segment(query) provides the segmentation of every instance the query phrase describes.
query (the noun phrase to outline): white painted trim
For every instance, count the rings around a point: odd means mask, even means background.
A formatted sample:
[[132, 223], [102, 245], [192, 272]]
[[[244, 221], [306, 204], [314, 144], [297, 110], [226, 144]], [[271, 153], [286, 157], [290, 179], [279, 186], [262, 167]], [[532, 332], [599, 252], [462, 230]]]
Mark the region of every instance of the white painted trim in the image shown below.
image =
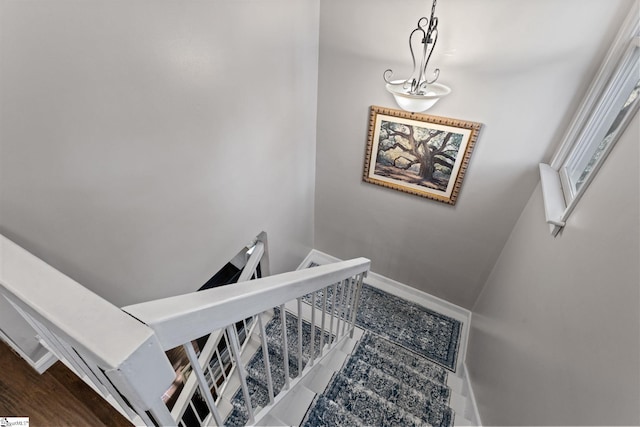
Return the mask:
[[552, 158], [550, 165], [553, 169], [558, 170], [565, 161], [575, 142], [582, 132], [584, 127], [590, 116], [609, 80], [620, 60], [628, 48], [630, 41], [634, 40], [640, 31], [640, 21], [638, 18], [640, 11], [640, 2], [635, 1], [633, 4], [627, 16], [596, 75], [569, 126], [558, 149]]
[[[597, 172], [604, 159], [615, 143], [615, 136], [578, 192], [574, 187], [568, 172], [585, 170], [581, 162], [588, 162], [591, 157], [587, 150], [595, 147], [593, 143], [602, 140], [633, 87], [637, 82], [637, 53], [640, 30], [640, 2], [634, 2], [625, 20], [571, 122], [549, 165], [540, 163], [540, 175], [546, 221], [549, 225], [551, 234], [555, 237], [562, 228]], [[619, 129], [623, 130], [634, 113], [630, 111], [625, 119], [626, 123], [620, 124]]]
[[468, 368], [465, 360], [463, 364], [464, 384], [465, 382], [468, 392], [467, 397], [468, 401], [471, 405], [471, 409], [472, 413], [466, 415], [470, 415], [474, 418], [470, 420], [475, 424], [473, 425], [482, 426], [482, 423], [475, 396], [470, 378]]
[[48, 352], [36, 361], [34, 367], [39, 374], [43, 373], [53, 365], [53, 364], [59, 360], [50, 352]]
[[[462, 366], [466, 358], [466, 351], [468, 344], [471, 316], [471, 311], [402, 283], [370, 271], [365, 281], [368, 284], [391, 294], [411, 301], [442, 314], [454, 318], [462, 323], [461, 339], [459, 343], [457, 364], [456, 365], [456, 374], [461, 376]], [[305, 268], [312, 262], [320, 265], [330, 263], [339, 262], [340, 259], [314, 249], [308, 254], [298, 268]]]
[[37, 360], [34, 360], [29, 356], [8, 336], [4, 332], [0, 330], [0, 339], [8, 345], [23, 359], [35, 370], [40, 374], [44, 373], [44, 372], [58, 360], [52, 353], [47, 350], [47, 352]]
[[555, 237], [565, 224], [562, 220], [566, 207], [560, 176], [557, 170], [546, 164], [540, 162], [539, 167], [545, 214], [545, 221], [549, 224], [551, 234]]
[[340, 262], [341, 260], [337, 258], [315, 249], [312, 249], [307, 255], [297, 268], [297, 270], [307, 268], [309, 264], [313, 262], [317, 264], [325, 264], [337, 262]]

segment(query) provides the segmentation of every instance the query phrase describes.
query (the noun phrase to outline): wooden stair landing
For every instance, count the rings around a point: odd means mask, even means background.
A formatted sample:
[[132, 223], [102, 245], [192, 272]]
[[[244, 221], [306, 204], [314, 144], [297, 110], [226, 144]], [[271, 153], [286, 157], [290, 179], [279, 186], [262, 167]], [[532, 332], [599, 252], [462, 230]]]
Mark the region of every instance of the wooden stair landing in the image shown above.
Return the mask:
[[0, 365], [2, 372], [0, 376], [0, 417], [9, 416], [29, 417], [31, 426], [132, 426], [129, 421], [65, 366], [58, 361], [41, 376], [34, 370], [9, 347], [0, 340]]

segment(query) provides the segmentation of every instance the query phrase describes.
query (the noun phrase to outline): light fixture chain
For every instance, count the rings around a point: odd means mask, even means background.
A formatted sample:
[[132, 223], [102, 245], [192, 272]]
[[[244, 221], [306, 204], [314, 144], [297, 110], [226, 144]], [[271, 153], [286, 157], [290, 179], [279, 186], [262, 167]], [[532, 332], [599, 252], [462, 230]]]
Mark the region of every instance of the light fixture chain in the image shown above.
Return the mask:
[[432, 22], [434, 17], [435, 11], [437, 0], [433, 0], [432, 4], [432, 8], [430, 18], [430, 23]]

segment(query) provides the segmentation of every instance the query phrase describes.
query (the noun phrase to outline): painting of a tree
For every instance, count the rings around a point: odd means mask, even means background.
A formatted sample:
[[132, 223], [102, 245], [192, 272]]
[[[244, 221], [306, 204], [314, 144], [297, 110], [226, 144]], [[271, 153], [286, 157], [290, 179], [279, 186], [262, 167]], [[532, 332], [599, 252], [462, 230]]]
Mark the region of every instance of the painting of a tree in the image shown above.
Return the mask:
[[449, 182], [463, 137], [463, 134], [393, 122], [383, 120], [380, 127], [376, 165], [376, 173], [383, 176], [387, 176], [427, 187], [445, 191]]
[[479, 123], [418, 114], [372, 106], [364, 177], [365, 181], [410, 193], [454, 204], [474, 145], [481, 127]]

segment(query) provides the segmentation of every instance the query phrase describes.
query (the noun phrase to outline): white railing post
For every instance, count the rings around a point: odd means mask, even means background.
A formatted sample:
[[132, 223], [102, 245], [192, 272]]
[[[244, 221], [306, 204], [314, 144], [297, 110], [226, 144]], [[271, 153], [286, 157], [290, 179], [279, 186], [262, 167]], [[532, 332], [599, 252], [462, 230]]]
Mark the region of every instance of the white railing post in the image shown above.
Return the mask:
[[350, 308], [351, 298], [351, 294], [353, 281], [352, 277], [347, 279], [346, 287], [344, 293], [343, 317], [342, 335], [344, 335], [346, 330]]
[[260, 332], [261, 340], [261, 345], [263, 354], [264, 364], [267, 379], [267, 383], [269, 398], [269, 402], [272, 404], [274, 401], [274, 395], [273, 382], [270, 363], [269, 358], [268, 345], [265, 328], [262, 319], [260, 315], [258, 315], [258, 323]]
[[236, 364], [236, 369], [241, 383], [241, 387], [248, 413], [249, 419], [249, 423], [254, 423], [254, 413], [250, 395], [248, 389], [246, 378], [246, 373], [241, 359], [239, 342], [234, 323], [226, 328], [230, 343], [230, 349]]
[[262, 277], [270, 276], [270, 265], [267, 233], [263, 231], [257, 237], [257, 241], [261, 242], [264, 248], [264, 252], [259, 263]]
[[297, 344], [298, 356], [298, 377], [302, 375], [303, 367], [303, 349], [302, 345], [303, 337], [303, 326], [302, 303], [302, 299], [300, 296], [297, 300], [297, 304], [298, 314], [297, 316], [298, 320], [297, 325], [298, 323], [298, 340]]
[[[334, 320], [336, 310], [337, 288], [337, 283], [334, 283], [333, 286], [331, 309], [331, 315], [329, 331], [329, 344], [331, 345], [334, 341], [334, 336], [333, 332]], [[335, 338], [337, 339], [337, 335]]]
[[325, 327], [326, 313], [327, 297], [327, 293], [328, 287], [324, 287], [322, 293], [323, 291], [322, 308], [321, 327], [322, 333], [320, 343], [320, 356], [324, 355], [325, 335]]
[[312, 292], [311, 313], [311, 330], [310, 341], [311, 339], [310, 348], [310, 360], [309, 362], [310, 366], [313, 366], [315, 357], [315, 320], [316, 314], [315, 316], [316, 306], [315, 308], [316, 302], [316, 292]]
[[183, 345], [189, 360], [202, 394], [216, 424], [221, 427], [223, 426], [223, 421], [217, 407], [206, 379], [198, 358], [193, 347], [192, 341]]
[[336, 305], [337, 316], [336, 335], [337, 340], [340, 336], [340, 329], [342, 314], [342, 301], [347, 279], [345, 279], [341, 282], [341, 286], [339, 287], [337, 300]]
[[351, 322], [350, 320], [351, 325], [350, 338], [353, 338], [354, 334], [355, 324], [357, 317], [357, 312], [359, 305], [360, 298], [363, 282], [366, 273], [360, 273], [357, 277], [356, 285], [355, 298], [354, 306], [351, 315]]
[[284, 389], [289, 389], [290, 385], [289, 366], [288, 349], [287, 335], [285, 307], [283, 303], [280, 307], [280, 311], [282, 332], [283, 358], [285, 383]]

